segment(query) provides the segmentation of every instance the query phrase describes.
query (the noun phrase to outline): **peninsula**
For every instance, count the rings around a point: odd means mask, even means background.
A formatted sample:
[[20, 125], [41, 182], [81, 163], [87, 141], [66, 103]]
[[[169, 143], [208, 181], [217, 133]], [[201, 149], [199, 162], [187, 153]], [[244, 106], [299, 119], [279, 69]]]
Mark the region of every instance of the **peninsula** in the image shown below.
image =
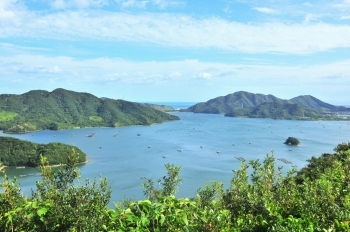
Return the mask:
[[174, 120], [179, 120], [179, 117], [155, 109], [155, 106], [149, 106], [146, 104], [140, 104], [122, 100], [117, 100], [106, 98], [100, 98], [88, 93], [80, 93], [58, 88], [51, 92], [40, 90], [34, 90], [20, 95], [10, 94], [0, 94], [0, 129], [7, 133], [23, 133], [31, 131], [44, 130], [56, 130], [72, 128], [95, 127], [116, 127], [134, 125], [149, 125]]
[[73, 152], [78, 155], [77, 163], [83, 163], [87, 161], [86, 154], [77, 147], [61, 143], [56, 142], [47, 144], [40, 144], [14, 138], [10, 137], [0, 137], [0, 160], [3, 165], [8, 166], [20, 166], [37, 167], [40, 163], [40, 155], [44, 156], [47, 160], [50, 165], [54, 165], [67, 164], [68, 160], [68, 156]]

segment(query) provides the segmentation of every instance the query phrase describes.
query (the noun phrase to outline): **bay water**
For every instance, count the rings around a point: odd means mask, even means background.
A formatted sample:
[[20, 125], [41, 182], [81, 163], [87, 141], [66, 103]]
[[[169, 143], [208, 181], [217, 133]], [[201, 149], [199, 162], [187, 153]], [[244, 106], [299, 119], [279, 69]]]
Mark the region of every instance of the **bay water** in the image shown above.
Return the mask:
[[[306, 160], [314, 156], [319, 156], [323, 153], [332, 153], [337, 144], [350, 141], [350, 123], [346, 121], [306, 121], [236, 118], [226, 117], [222, 115], [173, 112], [182, 120], [167, 122], [150, 126], [133, 126], [117, 128], [94, 128], [72, 129], [57, 131], [41, 131], [23, 134], [5, 134], [0, 131], [0, 136], [9, 136], [38, 143], [60, 142], [77, 146], [88, 155], [88, 163], [79, 166], [82, 183], [87, 178], [91, 180], [100, 176], [107, 178], [112, 191], [111, 205], [125, 197], [137, 200], [144, 199], [142, 185], [146, 178], [152, 179], [156, 185], [158, 180], [166, 175], [165, 163], [170, 163], [181, 167], [180, 175], [183, 180], [179, 187], [177, 197], [194, 197], [198, 188], [203, 188], [206, 183], [215, 180], [222, 181], [227, 188], [233, 175], [232, 170], [240, 168], [240, 161], [236, 158], [241, 157], [248, 161], [254, 159], [262, 161], [267, 153], [271, 154], [272, 150], [276, 158], [284, 158], [293, 164], [286, 164], [277, 160], [277, 166], [283, 166], [286, 173], [294, 164], [300, 169], [307, 164]], [[34, 176], [40, 171], [35, 168], [18, 169], [14, 168], [5, 168], [10, 177], [24, 175], [18, 179], [23, 192], [29, 195], [31, 188], [35, 189], [35, 180], [41, 180], [41, 176]], [[298, 138], [301, 142], [301, 146], [289, 146], [282, 143], [290, 136]], [[92, 133], [96, 134], [92, 137], [86, 137]]]

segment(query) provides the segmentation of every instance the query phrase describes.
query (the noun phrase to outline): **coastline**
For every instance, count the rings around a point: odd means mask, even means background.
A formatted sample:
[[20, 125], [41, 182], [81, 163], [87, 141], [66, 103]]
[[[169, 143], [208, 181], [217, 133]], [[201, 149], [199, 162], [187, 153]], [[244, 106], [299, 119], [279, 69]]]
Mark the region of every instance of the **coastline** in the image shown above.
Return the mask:
[[[0, 166], [0, 171], [1, 173], [4, 169], [5, 171], [5, 168], [10, 167], [16, 168], [19, 167], [23, 167], [27, 168], [27, 167], [28, 166], [2, 166], [1, 168]], [[66, 164], [57, 164], [53, 165], [47, 165], [44, 167], [62, 167], [68, 165]], [[87, 160], [83, 162], [76, 163], [74, 166], [86, 164], [88, 163], [88, 160]], [[40, 166], [41, 165], [35, 167], [34, 168], [39, 168]], [[33, 167], [28, 167], [29, 168], [33, 168]]]

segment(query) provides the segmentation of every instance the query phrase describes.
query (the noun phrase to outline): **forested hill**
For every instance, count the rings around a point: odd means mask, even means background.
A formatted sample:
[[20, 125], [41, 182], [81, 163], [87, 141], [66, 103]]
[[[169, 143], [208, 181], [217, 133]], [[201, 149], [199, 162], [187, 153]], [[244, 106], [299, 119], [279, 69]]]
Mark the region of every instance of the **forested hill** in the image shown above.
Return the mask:
[[149, 107], [150, 107], [157, 110], [164, 112], [171, 112], [176, 110], [173, 107], [164, 105], [160, 105], [148, 103], [135, 103], [138, 104], [143, 105]]
[[8, 94], [4, 94], [0, 95], [0, 130], [10, 133], [26, 132], [31, 131], [47, 129], [55, 130], [78, 127], [112, 127], [134, 125], [149, 125], [171, 120], [178, 120], [178, 117], [154, 109], [145, 105], [138, 104], [122, 100], [117, 100], [105, 98], [99, 98], [91, 94], [74, 92], [59, 88], [51, 92], [40, 90], [34, 90], [20, 95]]
[[35, 167], [40, 164], [40, 155], [46, 157], [50, 165], [62, 164], [66, 164], [68, 156], [74, 151], [78, 156], [77, 162], [86, 162], [86, 154], [76, 147], [60, 143], [39, 144], [14, 138], [8, 137], [0, 137], [0, 161], [3, 165], [8, 166], [26, 166]]
[[235, 108], [232, 112], [225, 114], [225, 116], [234, 117], [240, 117], [261, 118], [284, 119], [308, 119], [313, 118], [311, 119], [323, 118], [320, 114], [312, 110], [306, 108], [297, 104], [284, 103], [270, 102], [265, 102], [257, 106], [248, 108]]
[[[309, 111], [305, 114], [309, 114], [313, 115], [317, 112], [319, 114], [317, 117], [326, 112], [339, 112], [348, 111], [348, 109], [344, 107], [335, 106], [324, 102], [314, 97], [309, 95], [296, 97], [289, 100], [280, 99], [272, 95], [257, 94], [242, 91], [224, 96], [221, 96], [210, 100], [206, 102], [199, 103], [182, 111], [187, 111], [197, 113], [204, 113], [223, 114], [247, 116], [252, 115], [267, 115], [272, 113], [271, 110], [268, 114], [266, 110], [271, 109], [271, 105], [261, 105], [264, 103], [273, 103], [278, 104], [279, 108], [289, 109], [293, 108], [291, 104], [296, 104], [304, 108], [303, 111], [310, 110], [314, 111], [314, 114]], [[286, 110], [283, 114], [286, 116]], [[256, 114], [252, 111], [259, 112]], [[296, 110], [300, 111], [301, 108]], [[286, 104], [283, 107], [282, 104]], [[262, 113], [263, 110], [266, 113]], [[291, 118], [294, 115], [290, 115]]]
[[196, 105], [189, 107], [186, 111], [197, 113], [205, 113], [222, 114], [231, 113], [233, 109], [238, 108], [245, 108], [254, 107], [262, 103], [267, 102], [271, 102], [286, 103], [287, 101], [278, 98], [272, 95], [255, 94], [243, 91], [239, 91], [225, 96], [221, 96], [210, 100], [206, 102], [196, 104]]
[[304, 96], [300, 96], [290, 99], [289, 102], [301, 105], [305, 107], [306, 108], [314, 110], [318, 112], [333, 111], [339, 111], [337, 112], [346, 111], [350, 110], [345, 107], [339, 106], [335, 106], [324, 102], [312, 96], [308, 95], [302, 95]]

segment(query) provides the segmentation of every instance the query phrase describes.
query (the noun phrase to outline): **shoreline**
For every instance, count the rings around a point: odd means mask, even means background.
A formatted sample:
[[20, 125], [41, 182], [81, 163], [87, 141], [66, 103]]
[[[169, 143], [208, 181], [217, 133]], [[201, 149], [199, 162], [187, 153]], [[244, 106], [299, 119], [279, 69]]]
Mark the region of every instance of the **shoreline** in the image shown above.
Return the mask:
[[[19, 167], [24, 167], [24, 169], [27, 168], [38, 168], [41, 166], [39, 165], [35, 167], [23, 166], [4, 166], [0, 167], [0, 171], [1, 173], [4, 169], [5, 171], [5, 168], [15, 168], [17, 169]], [[45, 167], [62, 167], [68, 165], [66, 164], [56, 164], [52, 165], [45, 165]], [[87, 160], [83, 162], [76, 163], [74, 166], [86, 164], [88, 163], [88, 160]]]

